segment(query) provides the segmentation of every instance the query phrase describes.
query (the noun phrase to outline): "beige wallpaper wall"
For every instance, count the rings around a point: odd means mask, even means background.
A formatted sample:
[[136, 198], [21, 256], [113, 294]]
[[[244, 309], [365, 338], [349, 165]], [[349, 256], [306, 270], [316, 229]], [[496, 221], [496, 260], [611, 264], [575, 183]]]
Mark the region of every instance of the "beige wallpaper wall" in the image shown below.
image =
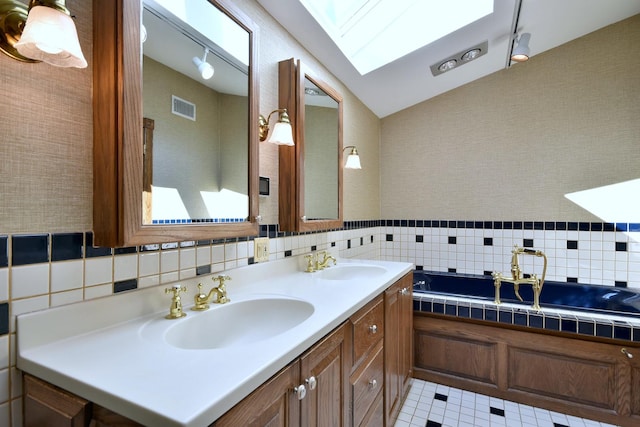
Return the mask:
[[640, 57], [635, 53], [640, 42], [640, 15], [639, 15], [532, 58], [527, 61], [385, 118], [381, 122], [381, 180], [382, 218], [510, 220], [552, 220], [593, 221], [595, 217], [565, 199], [564, 194], [640, 177]]
[[[90, 66], [86, 69], [60, 69], [44, 64], [24, 64], [0, 54], [0, 84], [5, 98], [0, 109], [1, 124], [0, 129], [0, 231], [4, 233], [82, 231], [92, 228], [92, 100], [91, 96], [92, 74], [92, 28], [91, 1], [67, 0], [67, 7], [74, 12], [81, 45]], [[338, 90], [344, 96], [345, 145], [359, 145], [364, 170], [345, 173], [345, 219], [375, 219], [379, 217], [379, 186], [378, 169], [379, 119], [303, 48], [253, 0], [236, 0], [235, 4], [260, 26], [259, 55], [260, 90], [260, 112], [264, 115], [277, 108], [277, 62], [292, 57], [303, 60], [322, 79]], [[271, 196], [260, 198], [260, 210], [264, 223], [277, 223], [277, 188], [278, 176], [277, 147], [260, 143], [260, 175], [271, 177]]]

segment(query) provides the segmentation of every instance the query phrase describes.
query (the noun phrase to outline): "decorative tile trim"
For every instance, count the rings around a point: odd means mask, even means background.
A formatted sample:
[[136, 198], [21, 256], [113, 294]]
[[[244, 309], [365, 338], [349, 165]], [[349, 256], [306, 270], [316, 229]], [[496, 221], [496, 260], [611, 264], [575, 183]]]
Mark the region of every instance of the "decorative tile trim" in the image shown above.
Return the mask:
[[594, 337], [627, 341], [640, 342], [640, 321], [622, 316], [603, 318], [592, 316], [587, 313], [560, 313], [544, 310], [540, 312], [527, 307], [517, 308], [500, 305], [500, 306], [481, 300], [448, 298], [430, 293], [416, 292], [413, 297], [414, 312], [430, 313], [454, 317], [485, 321], [530, 328], [569, 333]]
[[49, 234], [40, 234], [38, 235], [16, 235], [12, 236], [12, 266], [41, 263], [45, 263], [49, 261]]

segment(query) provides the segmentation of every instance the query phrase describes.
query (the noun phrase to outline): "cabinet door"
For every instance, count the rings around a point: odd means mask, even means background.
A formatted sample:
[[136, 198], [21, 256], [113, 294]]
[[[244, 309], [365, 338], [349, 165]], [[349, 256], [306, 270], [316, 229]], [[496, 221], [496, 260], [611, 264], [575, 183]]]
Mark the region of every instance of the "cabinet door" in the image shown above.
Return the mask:
[[385, 327], [384, 342], [385, 364], [385, 399], [386, 426], [392, 425], [399, 412], [404, 394], [408, 389], [412, 368], [412, 321], [412, 279], [411, 274], [407, 274], [385, 291]]
[[281, 371], [253, 392], [216, 421], [213, 425], [217, 427], [294, 427], [299, 426], [300, 414], [300, 404], [293, 390], [298, 384], [300, 366], [298, 360]]
[[300, 358], [300, 367], [301, 381], [307, 388], [306, 397], [300, 401], [301, 405], [301, 425], [305, 427], [330, 427], [347, 426], [348, 422], [349, 390], [348, 371], [351, 365], [349, 357], [350, 356], [348, 326], [344, 324], [337, 329], [313, 347]]
[[24, 373], [23, 381], [24, 393], [24, 423], [25, 427], [38, 427], [46, 425], [52, 425], [64, 427], [81, 427], [87, 425], [91, 417], [90, 412], [90, 402], [48, 383]]

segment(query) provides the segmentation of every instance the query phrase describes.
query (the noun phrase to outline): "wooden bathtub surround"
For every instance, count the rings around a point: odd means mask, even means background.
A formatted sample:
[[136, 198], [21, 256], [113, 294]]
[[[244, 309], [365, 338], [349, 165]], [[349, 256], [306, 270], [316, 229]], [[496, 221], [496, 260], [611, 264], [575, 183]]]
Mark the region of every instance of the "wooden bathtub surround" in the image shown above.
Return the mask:
[[[640, 347], [637, 343], [582, 339], [566, 334], [552, 334], [498, 326], [487, 322], [448, 319], [438, 315], [414, 313], [415, 361], [414, 376], [421, 379], [568, 414], [627, 427], [640, 425]], [[623, 348], [637, 357], [630, 358], [623, 352]]]

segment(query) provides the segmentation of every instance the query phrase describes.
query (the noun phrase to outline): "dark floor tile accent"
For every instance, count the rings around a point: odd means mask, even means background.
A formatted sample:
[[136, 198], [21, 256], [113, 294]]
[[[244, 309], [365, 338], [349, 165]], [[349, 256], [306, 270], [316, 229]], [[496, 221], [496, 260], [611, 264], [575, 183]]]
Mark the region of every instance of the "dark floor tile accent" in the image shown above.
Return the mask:
[[493, 246], [493, 238], [484, 238], [484, 246]]
[[286, 250], [284, 256], [287, 257], [291, 257], [292, 255], [292, 251], [290, 250]]
[[523, 247], [528, 248], [532, 248], [534, 247], [534, 243], [533, 239], [523, 239]]
[[455, 244], [457, 243], [457, 239], [456, 236], [449, 236], [448, 239], [448, 243], [451, 244]]
[[386, 237], [385, 238], [387, 242], [392, 242], [393, 240], [393, 234], [386, 234]]
[[126, 280], [115, 282], [114, 285], [114, 293], [120, 293], [120, 292], [132, 290], [137, 289], [138, 286], [137, 279], [128, 279], [130, 280]]
[[416, 235], [416, 241], [417, 243], [421, 243], [424, 242], [424, 236], [422, 235]]
[[451, 273], [455, 273], [457, 272], [456, 268], [448, 268], [448, 272]]
[[0, 335], [7, 335], [9, 332], [9, 306], [8, 302], [4, 302], [6, 303], [0, 303]]
[[569, 426], [559, 423], [554, 422], [553, 425], [555, 427], [569, 427]]
[[627, 242], [616, 242], [615, 245], [615, 250], [618, 251], [627, 251]]
[[567, 249], [576, 250], [578, 249], [578, 241], [572, 240], [568, 240], [567, 243]]
[[83, 233], [56, 233], [51, 236], [52, 241], [51, 260], [56, 261], [79, 259], [83, 258]]
[[196, 267], [196, 275], [200, 275], [209, 274], [211, 273], [211, 265], [209, 264], [205, 265]]
[[0, 236], [0, 268], [9, 266], [8, 265], [8, 237], [6, 236]]
[[49, 244], [49, 234], [43, 234], [41, 235], [16, 235], [12, 236], [12, 266], [48, 262], [49, 260], [48, 248]]
[[628, 283], [625, 281], [615, 281], [615, 287], [622, 288], [626, 288], [628, 287]]
[[[351, 239], [348, 239], [347, 242], [347, 249], [351, 249]], [[286, 253], [285, 251], [285, 256], [287, 256]]]
[[494, 415], [503, 416], [504, 418], [505, 414], [505, 411], [502, 409], [497, 408], [493, 407], [490, 407], [490, 413]]
[[126, 247], [118, 248], [114, 249], [114, 254], [117, 255], [121, 255], [137, 253], [137, 247], [133, 246], [135, 247]]
[[448, 397], [449, 396], [438, 393], [435, 393], [434, 399], [437, 400], [439, 400], [445, 402], [448, 400]]
[[430, 420], [427, 420], [425, 427], [442, 427], [442, 424], [438, 422]]

